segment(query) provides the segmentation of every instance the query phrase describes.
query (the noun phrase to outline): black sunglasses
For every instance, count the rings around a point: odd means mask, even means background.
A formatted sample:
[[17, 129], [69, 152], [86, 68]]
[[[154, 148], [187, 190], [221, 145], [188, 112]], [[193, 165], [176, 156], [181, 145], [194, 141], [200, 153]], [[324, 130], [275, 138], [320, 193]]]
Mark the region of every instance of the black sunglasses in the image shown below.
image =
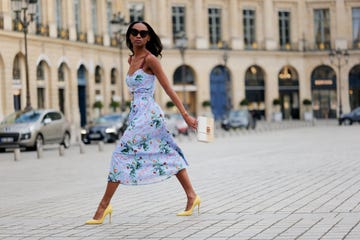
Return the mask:
[[141, 38], [145, 38], [149, 33], [149, 31], [145, 30], [140, 30], [140, 31], [136, 29], [132, 28], [131, 30], [130, 28], [130, 34], [134, 36], [134, 37], [138, 36], [139, 32], [141, 37]]

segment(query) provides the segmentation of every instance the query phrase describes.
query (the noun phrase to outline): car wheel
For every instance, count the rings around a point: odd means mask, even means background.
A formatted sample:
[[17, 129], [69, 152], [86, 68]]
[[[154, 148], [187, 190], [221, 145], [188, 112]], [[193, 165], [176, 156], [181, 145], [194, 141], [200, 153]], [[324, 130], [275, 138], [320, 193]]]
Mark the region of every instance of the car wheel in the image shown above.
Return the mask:
[[350, 119], [344, 119], [343, 122], [344, 125], [352, 125], [352, 120]]
[[71, 144], [71, 137], [69, 133], [67, 132], [66, 131], [63, 138], [63, 142], [62, 140], [61, 145], [65, 146], [63, 147], [65, 148], [69, 148]]

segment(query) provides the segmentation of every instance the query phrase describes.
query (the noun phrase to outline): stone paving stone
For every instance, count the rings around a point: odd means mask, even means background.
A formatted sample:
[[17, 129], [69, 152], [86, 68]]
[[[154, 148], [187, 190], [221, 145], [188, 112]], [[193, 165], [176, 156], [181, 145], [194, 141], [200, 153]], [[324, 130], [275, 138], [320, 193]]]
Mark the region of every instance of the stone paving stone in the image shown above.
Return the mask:
[[335, 122], [313, 127], [302, 123], [285, 123], [279, 124], [259, 124], [260, 131], [224, 133], [211, 144], [198, 143], [192, 138], [183, 138], [180, 143], [190, 163], [189, 174], [194, 186], [202, 198], [200, 210], [202, 214], [181, 218], [174, 216], [178, 211], [182, 211], [187, 199], [175, 177], [158, 184], [135, 187], [120, 186], [112, 201], [114, 211], [110, 225], [107, 218], [104, 224], [99, 226], [88, 226], [83, 223], [92, 216], [105, 189], [108, 165], [114, 145], [105, 143], [103, 152], [99, 152], [96, 145], [86, 146], [86, 154], [80, 154], [76, 145], [66, 151], [66, 157], [59, 159], [57, 147], [49, 147], [44, 150], [44, 157], [37, 160], [35, 152], [22, 152], [20, 161], [14, 162], [11, 153], [0, 154], [0, 239], [182, 239], [287, 239], [360, 239], [360, 162], [357, 157], [360, 151], [356, 144], [360, 131], [360, 126], [340, 127]]

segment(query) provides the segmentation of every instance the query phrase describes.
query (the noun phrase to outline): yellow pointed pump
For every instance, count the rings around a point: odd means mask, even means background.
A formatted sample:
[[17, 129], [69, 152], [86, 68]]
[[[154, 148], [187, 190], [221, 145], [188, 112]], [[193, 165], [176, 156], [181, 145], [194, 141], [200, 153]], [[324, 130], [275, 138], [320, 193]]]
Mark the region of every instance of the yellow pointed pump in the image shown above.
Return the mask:
[[107, 214], [108, 215], [109, 213], [109, 223], [111, 223], [112, 208], [113, 207], [109, 204], [105, 210], [102, 217], [101, 218], [97, 220], [95, 219], [91, 219], [85, 222], [85, 224], [102, 224]]
[[200, 206], [201, 200], [199, 196], [197, 194], [196, 197], [193, 203], [191, 208], [189, 210], [178, 213], [177, 216], [191, 216], [193, 212], [193, 210], [197, 205], [198, 207], [198, 215], [200, 211]]

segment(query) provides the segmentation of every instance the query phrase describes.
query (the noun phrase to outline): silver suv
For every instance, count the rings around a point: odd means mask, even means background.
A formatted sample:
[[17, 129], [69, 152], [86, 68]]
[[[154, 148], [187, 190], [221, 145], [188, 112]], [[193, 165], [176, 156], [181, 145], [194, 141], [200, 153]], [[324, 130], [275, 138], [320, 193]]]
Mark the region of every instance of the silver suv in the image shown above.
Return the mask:
[[63, 114], [59, 111], [51, 109], [39, 109], [41, 110], [21, 111], [15, 112], [7, 116], [0, 124], [0, 152], [4, 152], [6, 148], [23, 147], [28, 149], [35, 150], [45, 144], [58, 143], [62, 144], [66, 148], [70, 147], [70, 126], [67, 120], [65, 119]]

